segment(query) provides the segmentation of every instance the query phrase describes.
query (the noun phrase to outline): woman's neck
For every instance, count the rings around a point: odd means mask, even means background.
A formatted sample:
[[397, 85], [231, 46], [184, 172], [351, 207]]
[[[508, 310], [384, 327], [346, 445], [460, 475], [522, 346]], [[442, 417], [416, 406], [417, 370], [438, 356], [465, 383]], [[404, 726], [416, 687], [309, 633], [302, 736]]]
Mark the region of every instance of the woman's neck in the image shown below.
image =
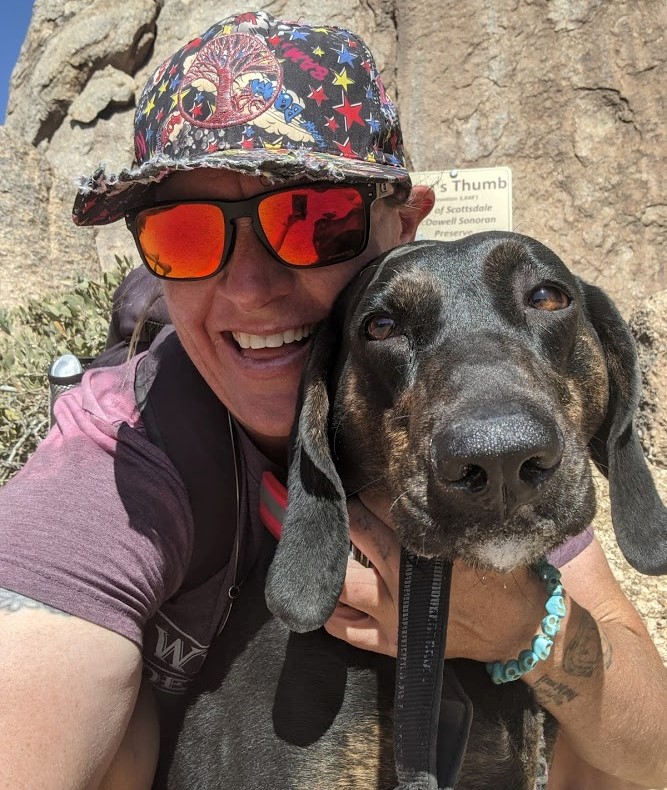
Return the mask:
[[272, 462], [283, 469], [287, 469], [288, 455], [288, 437], [276, 437], [263, 435], [243, 425], [244, 430], [255, 446]]

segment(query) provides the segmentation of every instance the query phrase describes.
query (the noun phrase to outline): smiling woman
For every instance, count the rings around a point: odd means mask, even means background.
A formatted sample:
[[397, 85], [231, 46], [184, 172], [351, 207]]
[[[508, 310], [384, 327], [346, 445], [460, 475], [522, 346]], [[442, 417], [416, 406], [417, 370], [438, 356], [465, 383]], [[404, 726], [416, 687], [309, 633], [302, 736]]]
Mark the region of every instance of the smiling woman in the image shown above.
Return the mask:
[[[430, 188], [413, 187], [405, 163], [397, 109], [388, 97], [372, 54], [359, 36], [343, 28], [275, 19], [261, 10], [223, 19], [170, 55], [148, 80], [137, 102], [134, 127], [136, 167], [113, 174], [102, 168], [81, 179], [72, 214], [78, 225], [95, 226], [122, 220], [131, 228], [148, 277], [162, 289], [175, 330], [123, 366], [94, 368], [54, 406], [55, 426], [22, 471], [0, 491], [0, 600], [0, 730], [13, 733], [3, 744], [0, 786], [45, 788], [178, 787], [167, 782], [175, 740], [186, 745], [182, 787], [315, 787], [328, 760], [330, 786], [393, 788], [393, 755], [385, 730], [365, 728], [367, 707], [358, 708], [349, 728], [336, 716], [350, 676], [338, 659], [344, 653], [391, 685], [396, 650], [400, 547], [393, 519], [411, 500], [402, 494], [390, 502], [371, 486], [338, 507], [350, 536], [374, 567], [347, 560], [348, 534], [336, 533], [346, 575], [334, 614], [314, 635], [319, 649], [295, 664], [258, 630], [264, 622], [282, 628], [266, 611], [263, 592], [266, 567], [277, 545], [259, 517], [266, 476], [285, 484], [289, 441], [305, 366], [326, 364], [317, 353], [338, 295], [355, 280], [373, 275], [377, 258], [410, 241], [435, 200]], [[633, 609], [619, 592], [589, 528], [568, 519], [578, 488], [544, 506], [548, 518], [556, 509], [573, 537], [557, 549], [568, 611], [547, 662], [513, 682], [524, 697], [534, 696], [559, 722], [573, 760], [572, 781], [595, 772], [657, 785], [665, 774], [667, 693], [661, 663]], [[487, 402], [496, 394], [488, 356], [502, 373], [517, 369], [518, 344], [461, 336], [472, 311], [484, 289], [483, 323], [494, 309], [512, 312], [516, 333], [531, 331], [564, 360], [575, 325], [553, 278], [533, 281], [530, 302], [502, 298], [519, 248], [501, 247], [502, 256], [476, 260], [480, 274], [467, 299], [447, 303], [451, 334], [428, 363], [447, 372], [466, 394], [481, 380]], [[527, 566], [506, 574], [455, 566], [446, 655], [478, 661], [511, 661], [525, 649], [543, 616], [544, 587]], [[372, 323], [374, 352], [395, 364], [377, 368], [348, 398], [360, 445], [388, 427], [395, 441], [429, 414], [429, 401], [401, 398], [398, 411], [390, 399], [405, 378], [411, 351], [425, 338], [392, 338], [392, 324]], [[233, 738], [210, 749], [195, 725], [183, 724], [183, 711], [212, 650], [221, 651], [252, 676], [225, 684]], [[494, 511], [510, 511], [502, 492], [510, 487], [516, 498], [557, 470], [553, 437], [544, 430], [550, 454], [521, 460], [528, 479], [503, 488], [500, 472], [494, 478]], [[431, 490], [481, 487], [487, 471], [472, 456], [439, 474]], [[413, 539], [412, 548], [431, 550], [464, 531], [456, 511]], [[345, 761], [318, 750], [317, 731], [303, 725], [302, 711], [324, 709], [320, 720], [346, 749]], [[439, 316], [440, 302], [414, 297], [417, 278], [406, 278], [394, 296], [413, 315]], [[169, 432], [157, 432], [144, 383], [157, 381], [167, 402]], [[311, 403], [323, 426], [304, 433], [305, 443], [326, 443], [328, 414], [323, 383]], [[276, 757], [261, 735], [261, 722], [280, 743], [278, 754], [296, 753], [284, 782], [275, 780]], [[582, 409], [598, 418], [604, 389], [567, 403], [570, 418]], [[331, 524], [307, 531], [309, 556], [322, 559]], [[367, 748], [384, 763], [384, 771], [355, 784]], [[406, 455], [370, 456], [383, 480]], [[483, 544], [495, 520], [480, 521], [468, 509], [466, 522]], [[317, 565], [298, 557], [288, 583], [297, 587]], [[303, 697], [301, 682], [315, 658], [315, 670], [332, 667]], [[211, 755], [223, 759], [231, 781], [220, 784], [211, 773]], [[253, 640], [265, 658], [257, 664], [244, 664], [243, 649]], [[439, 288], [445, 293], [457, 257], [447, 255]], [[502, 556], [503, 570], [513, 552], [533, 550], [517, 540]], [[605, 382], [605, 363], [597, 346], [595, 381]], [[313, 758], [308, 775], [292, 773], [305, 755]], [[420, 457], [437, 461], [445, 439]], [[477, 362], [451, 366], [452, 351]], [[656, 514], [643, 515], [637, 529], [651, 529]], [[308, 495], [322, 499], [327, 490], [305, 485]], [[370, 393], [360, 410], [353, 396]], [[348, 760], [350, 742], [360, 759]], [[263, 683], [274, 672], [277, 688]], [[343, 763], [353, 772], [346, 786]], [[504, 786], [517, 788], [505, 771]]]
[[[175, 173], [160, 184], [155, 193], [159, 203], [194, 205], [186, 201], [219, 200], [220, 213], [229, 205], [234, 205], [234, 219], [226, 219], [229, 230], [225, 247], [229, 252], [227, 261], [220, 257], [218, 278], [207, 275], [188, 282], [164, 279], [164, 293], [171, 317], [184, 346], [211, 388], [233, 413], [262, 449], [277, 460], [285, 458], [286, 440], [292, 425], [299, 381], [308, 350], [307, 338], [314, 327], [326, 317], [337, 294], [357, 271], [383, 251], [411, 238], [423, 211], [432, 205], [428, 200], [421, 211], [374, 198], [375, 185], [349, 186], [319, 184], [315, 187], [294, 187], [305, 197], [311, 189], [333, 209], [329, 218], [317, 211], [318, 222], [332, 223], [331, 232], [336, 238], [336, 206], [342, 192], [346, 206], [351, 195], [366, 199], [366, 209], [358, 218], [363, 232], [363, 241], [340, 262], [340, 251], [307, 267], [286, 263], [269, 241], [273, 230], [264, 231], [250, 210], [286, 193], [284, 189], [273, 191], [256, 178], [224, 170]], [[311, 238], [316, 225], [303, 223], [304, 238]], [[394, 190], [390, 187], [378, 194], [389, 197]], [[417, 188], [417, 195], [427, 189]]]

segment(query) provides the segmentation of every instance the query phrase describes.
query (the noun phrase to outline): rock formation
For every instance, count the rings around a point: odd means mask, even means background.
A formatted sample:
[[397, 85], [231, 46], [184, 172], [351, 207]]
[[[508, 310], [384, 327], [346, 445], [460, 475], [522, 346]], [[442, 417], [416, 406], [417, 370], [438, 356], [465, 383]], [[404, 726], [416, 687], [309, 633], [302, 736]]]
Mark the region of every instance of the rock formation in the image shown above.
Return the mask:
[[[388, 88], [400, 107], [411, 165], [416, 171], [502, 165], [513, 168], [515, 228], [543, 240], [580, 274], [607, 289], [626, 315], [646, 296], [667, 287], [664, 254], [667, 213], [661, 185], [661, 124], [664, 117], [665, 48], [661, 45], [665, 5], [651, 1], [475, 0], [465, 3], [429, 0], [340, 0], [323, 12], [318, 2], [286, 0], [274, 14], [349, 26], [371, 43]], [[13, 171], [11, 195], [1, 199], [16, 207], [16, 222], [0, 236], [0, 265], [15, 257], [16, 241], [21, 238], [21, 264], [4, 284], [0, 305], [11, 305], [25, 293], [25, 275], [36, 293], [78, 269], [106, 267], [116, 251], [133, 252], [124, 227], [71, 232], [65, 207], [73, 198], [72, 179], [104, 161], [115, 167], [131, 164], [133, 100], [148, 75], [174, 48], [238, 7], [209, 0], [144, 0], [116, 5], [94, 0], [35, 0], [33, 20], [11, 80], [2, 172]], [[51, 208], [36, 213], [19, 207], [31, 205], [35, 177]], [[22, 145], [33, 145], [53, 170], [31, 153], [29, 177], [22, 179]], [[24, 222], [29, 218], [36, 244], [25, 244]], [[45, 239], [53, 255], [45, 255]]]

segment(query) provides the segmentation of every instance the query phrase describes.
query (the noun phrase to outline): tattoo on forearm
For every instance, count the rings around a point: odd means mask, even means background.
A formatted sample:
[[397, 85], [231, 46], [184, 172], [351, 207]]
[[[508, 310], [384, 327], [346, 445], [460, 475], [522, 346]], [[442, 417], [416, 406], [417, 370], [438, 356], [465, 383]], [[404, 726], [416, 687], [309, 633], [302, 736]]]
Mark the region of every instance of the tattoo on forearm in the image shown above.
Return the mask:
[[67, 613], [42, 603], [9, 590], [0, 588], [0, 611], [11, 613], [23, 610], [41, 610], [64, 616], [69, 616]]
[[577, 692], [566, 684], [554, 680], [545, 674], [540, 677], [534, 685], [533, 689], [538, 695], [538, 697], [546, 701], [550, 701], [559, 706], [566, 702], [570, 702], [579, 695]]
[[563, 660], [563, 668], [568, 674], [583, 677], [591, 677], [596, 667], [601, 663], [606, 668], [610, 668], [612, 661], [612, 646], [605, 634], [598, 629], [597, 624], [590, 615], [585, 614], [574, 636], [565, 649]]

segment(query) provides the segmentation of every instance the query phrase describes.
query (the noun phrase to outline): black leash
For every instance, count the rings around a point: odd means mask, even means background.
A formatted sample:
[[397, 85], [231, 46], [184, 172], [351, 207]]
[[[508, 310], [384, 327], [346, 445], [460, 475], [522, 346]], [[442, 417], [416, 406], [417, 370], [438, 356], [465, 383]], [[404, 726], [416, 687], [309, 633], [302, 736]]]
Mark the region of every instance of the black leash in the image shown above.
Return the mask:
[[447, 672], [448, 696], [441, 707], [445, 669], [445, 650], [452, 568], [452, 563], [439, 559], [424, 559], [403, 550], [401, 555], [399, 633], [394, 706], [394, 744], [398, 790], [451, 790], [457, 780], [464, 754], [472, 716], [471, 706], [453, 672]]

